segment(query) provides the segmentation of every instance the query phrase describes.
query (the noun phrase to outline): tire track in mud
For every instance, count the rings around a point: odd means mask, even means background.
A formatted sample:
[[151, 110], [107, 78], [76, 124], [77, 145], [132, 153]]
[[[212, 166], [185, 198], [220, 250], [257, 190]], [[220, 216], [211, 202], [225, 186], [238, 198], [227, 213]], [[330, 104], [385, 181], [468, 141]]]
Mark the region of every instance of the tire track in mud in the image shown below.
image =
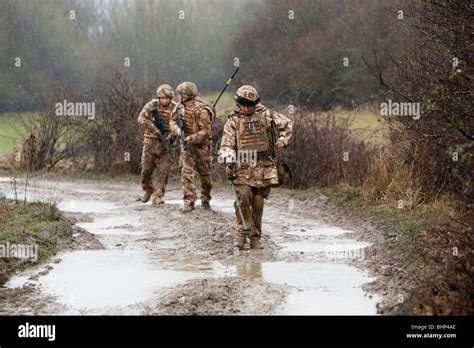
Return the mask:
[[[178, 210], [181, 199], [181, 192], [176, 184], [172, 184], [165, 197], [167, 202], [164, 206], [153, 206], [135, 201], [141, 193], [138, 183], [106, 181], [74, 180], [63, 177], [33, 179], [30, 184], [29, 200], [58, 200], [59, 208], [76, 221], [79, 226], [94, 234], [103, 246], [104, 250], [82, 250], [63, 252], [57, 255], [58, 263], [50, 263], [12, 278], [4, 292], [8, 292], [7, 300], [0, 308], [1, 314], [270, 314], [375, 314], [375, 299], [362, 291], [361, 285], [371, 280], [367, 275], [346, 264], [348, 260], [340, 257], [341, 251], [359, 251], [367, 245], [348, 238], [348, 231], [324, 223], [335, 219], [329, 215], [280, 194], [271, 194], [265, 205], [263, 231], [264, 250], [244, 250], [237, 253], [232, 246], [232, 228], [234, 221], [231, 191], [226, 188], [216, 188], [213, 192], [213, 212], [199, 208], [185, 216]], [[0, 189], [9, 195], [9, 184], [5, 178], [0, 183]]]

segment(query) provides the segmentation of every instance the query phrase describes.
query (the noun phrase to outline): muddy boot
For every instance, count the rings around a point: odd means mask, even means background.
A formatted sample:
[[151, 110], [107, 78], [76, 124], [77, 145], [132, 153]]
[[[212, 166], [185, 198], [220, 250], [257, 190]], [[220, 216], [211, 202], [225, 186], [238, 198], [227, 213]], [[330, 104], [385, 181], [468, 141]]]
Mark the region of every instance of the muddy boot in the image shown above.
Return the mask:
[[263, 249], [263, 246], [260, 240], [260, 238], [256, 237], [250, 237], [250, 248], [253, 249]]
[[152, 203], [153, 205], [157, 205], [164, 204], [165, 202], [163, 198], [162, 197], [158, 197], [154, 195], [152, 197]]
[[183, 208], [180, 209], [182, 213], [188, 213], [194, 210], [194, 204], [185, 204]]
[[153, 192], [147, 191], [146, 191], [143, 196], [141, 200], [142, 203], [145, 203], [149, 201], [151, 196]]
[[237, 248], [242, 249], [244, 248], [244, 245], [246, 241], [246, 237], [244, 234], [238, 233], [237, 235], [237, 232], [234, 236], [234, 239], [233, 246]]
[[209, 202], [202, 202], [202, 209], [207, 210], [211, 210], [211, 207]]

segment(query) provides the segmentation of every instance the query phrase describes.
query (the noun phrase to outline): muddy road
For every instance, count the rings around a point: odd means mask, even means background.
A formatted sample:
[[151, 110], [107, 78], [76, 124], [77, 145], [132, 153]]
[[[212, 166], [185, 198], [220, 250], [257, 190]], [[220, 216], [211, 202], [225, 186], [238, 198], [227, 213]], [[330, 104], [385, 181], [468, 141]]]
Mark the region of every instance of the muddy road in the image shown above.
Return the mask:
[[[212, 211], [201, 210], [197, 201], [197, 209], [186, 216], [179, 212], [182, 194], [178, 183], [172, 182], [166, 195], [166, 204], [162, 206], [141, 203], [136, 200], [142, 194], [139, 182], [86, 180], [61, 177], [30, 178], [27, 196], [29, 201], [36, 200], [56, 202], [65, 215], [74, 220], [79, 232], [73, 236], [79, 238], [81, 229], [92, 233], [99, 243], [86, 243], [78, 250], [61, 252], [48, 263], [13, 276], [1, 290], [0, 314], [129, 314], [133, 315], [230, 314], [376, 314], [378, 296], [364, 292], [361, 285], [374, 281], [365, 270], [358, 269], [350, 263], [355, 258], [363, 258], [368, 242], [361, 241], [356, 226], [347, 230], [350, 224], [329, 208], [323, 197], [309, 205], [302, 201], [291, 199], [282, 193], [272, 193], [266, 202], [263, 227], [264, 250], [236, 250], [232, 247], [233, 197], [229, 187], [218, 187], [213, 190]], [[3, 176], [0, 180], [0, 191], [10, 198], [14, 197], [9, 178]], [[17, 193], [21, 200], [24, 196], [24, 181], [18, 178]]]

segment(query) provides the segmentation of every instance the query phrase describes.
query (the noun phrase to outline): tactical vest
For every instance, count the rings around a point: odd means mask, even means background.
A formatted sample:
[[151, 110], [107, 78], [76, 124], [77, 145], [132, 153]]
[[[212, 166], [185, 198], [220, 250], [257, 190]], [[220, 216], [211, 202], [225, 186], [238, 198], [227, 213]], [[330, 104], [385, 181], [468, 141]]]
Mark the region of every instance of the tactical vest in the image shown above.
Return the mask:
[[237, 150], [254, 150], [261, 154], [267, 153], [269, 149], [270, 145], [269, 139], [267, 133], [268, 126], [266, 116], [268, 112], [266, 109], [258, 110], [251, 116], [240, 115], [236, 120], [237, 142]]
[[211, 123], [213, 118], [213, 111], [209, 106], [198, 100], [195, 100], [194, 105], [188, 108], [184, 107], [182, 110], [185, 130], [186, 135], [191, 135], [199, 131], [197, 122], [198, 116], [201, 113], [202, 109], [206, 109], [211, 115]]
[[191, 135], [195, 133], [197, 129], [194, 106], [191, 108], [182, 108], [182, 115], [184, 123], [185, 132], [186, 136], [187, 136]]
[[158, 101], [158, 107], [157, 107], [160, 117], [163, 121], [163, 125], [167, 134], [169, 134], [170, 130], [169, 121], [170, 123], [171, 113], [174, 108], [176, 104], [172, 100], [168, 106], [169, 107], [163, 107]]

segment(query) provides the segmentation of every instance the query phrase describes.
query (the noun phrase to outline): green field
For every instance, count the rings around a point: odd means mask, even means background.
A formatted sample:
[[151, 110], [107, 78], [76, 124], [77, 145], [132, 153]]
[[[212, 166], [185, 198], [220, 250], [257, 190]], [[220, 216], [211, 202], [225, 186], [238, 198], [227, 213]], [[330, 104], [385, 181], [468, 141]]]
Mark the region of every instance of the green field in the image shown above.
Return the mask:
[[[216, 107], [217, 117], [221, 119], [221, 120], [225, 120], [226, 116], [234, 110], [235, 106], [235, 102], [233, 98], [233, 94], [230, 92], [225, 92], [221, 97]], [[218, 92], [209, 92], [202, 95], [203, 98], [213, 104], [219, 95], [220, 91]]]
[[14, 148], [20, 145], [21, 140], [21, 135], [24, 129], [23, 122], [24, 118], [32, 116], [29, 114], [12, 114], [9, 113], [5, 114], [0, 114], [0, 154], [10, 153], [13, 152]]
[[[383, 144], [386, 138], [386, 133], [383, 126], [384, 122], [369, 108], [362, 108], [355, 112], [337, 108], [333, 112], [337, 120], [343, 120], [347, 118], [350, 120], [350, 126], [355, 136], [374, 144]], [[23, 131], [25, 118], [30, 118], [35, 114], [31, 113], [16, 114], [6, 113], [0, 115], [0, 154], [5, 154], [13, 152], [15, 147], [19, 147]], [[218, 118], [225, 122], [226, 117], [235, 107], [235, 103], [231, 92], [225, 92], [221, 98], [216, 108]], [[220, 92], [211, 92], [203, 94], [203, 98], [212, 103], [217, 97]]]
[[337, 120], [349, 120], [350, 128], [353, 135], [360, 139], [364, 140], [369, 143], [377, 145], [386, 143], [387, 137], [387, 129], [383, 118], [377, 114], [374, 110], [369, 107], [364, 107], [355, 111], [336, 108], [334, 111]]
[[[327, 113], [322, 113], [322, 115], [328, 115], [334, 113], [336, 120], [341, 121], [346, 119], [350, 120], [349, 124], [354, 136], [373, 144], [381, 144], [385, 142], [386, 138], [386, 130], [384, 127], [384, 121], [374, 110], [369, 107], [364, 107], [354, 111], [335, 107], [333, 110]], [[216, 108], [218, 118], [225, 121], [227, 115], [235, 109], [235, 101], [234, 101], [232, 92], [225, 92], [221, 98]], [[216, 99], [220, 92], [211, 92], [203, 94], [202, 97], [211, 103]]]

